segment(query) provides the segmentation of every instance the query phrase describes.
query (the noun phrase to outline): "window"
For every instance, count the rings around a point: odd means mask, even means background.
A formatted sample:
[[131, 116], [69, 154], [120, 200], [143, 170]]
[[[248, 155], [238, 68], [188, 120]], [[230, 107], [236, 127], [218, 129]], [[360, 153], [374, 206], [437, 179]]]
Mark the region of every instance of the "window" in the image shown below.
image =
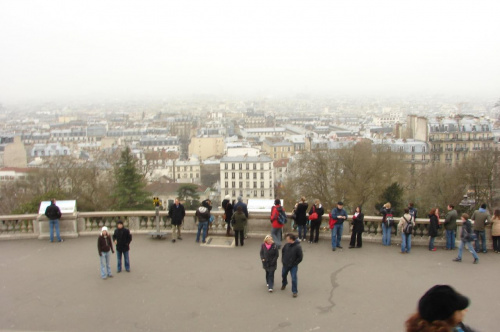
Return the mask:
[[250, 174], [248, 173], [246, 173], [246, 179], [249, 179], [250, 178]]
[[243, 183], [241, 180], [239, 183], [239, 188], [242, 188], [243, 187]]
[[235, 167], [235, 164], [233, 162], [232, 164], [232, 168], [234, 171]]
[[236, 187], [235, 182], [236, 181], [232, 181], [232, 188], [235, 188]]
[[263, 190], [261, 190], [261, 197], [264, 197], [265, 195], [265, 191]]
[[257, 183], [255, 180], [253, 183], [253, 188], [257, 188]]
[[228, 188], [228, 181], [225, 181], [225, 188]]
[[253, 179], [257, 179], [257, 173], [253, 173]]
[[257, 197], [257, 190], [254, 190], [254, 197]]
[[264, 181], [261, 181], [261, 188], [264, 188]]
[[235, 179], [235, 172], [232, 172], [232, 179]]
[[246, 170], [249, 170], [249, 163], [246, 163]]
[[253, 169], [256, 170], [257, 168], [257, 166], [254, 162], [253, 167]]
[[226, 162], [224, 165], [224, 169], [228, 170], [226, 169], [228, 169], [228, 165]]
[[262, 171], [261, 176], [261, 177], [259, 178], [264, 179], [264, 171], [263, 173]]
[[239, 175], [239, 179], [242, 179], [243, 177], [243, 173], [240, 172]]
[[250, 188], [250, 182], [248, 181], [246, 181], [246, 188]]
[[228, 172], [225, 172], [225, 179], [228, 179]]
[[239, 164], [239, 168], [241, 171], [242, 167], [242, 164], [240, 162]]

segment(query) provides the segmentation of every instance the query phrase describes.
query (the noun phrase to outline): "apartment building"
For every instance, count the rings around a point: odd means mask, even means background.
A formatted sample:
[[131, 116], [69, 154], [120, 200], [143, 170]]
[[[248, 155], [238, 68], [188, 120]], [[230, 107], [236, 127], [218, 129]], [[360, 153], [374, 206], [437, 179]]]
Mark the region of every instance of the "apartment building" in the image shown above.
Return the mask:
[[241, 196], [247, 198], [274, 199], [274, 175], [273, 160], [267, 156], [259, 155], [261, 156], [238, 156], [230, 157], [226, 156], [221, 159], [220, 166], [220, 174], [221, 196], [230, 195], [233, 197]]

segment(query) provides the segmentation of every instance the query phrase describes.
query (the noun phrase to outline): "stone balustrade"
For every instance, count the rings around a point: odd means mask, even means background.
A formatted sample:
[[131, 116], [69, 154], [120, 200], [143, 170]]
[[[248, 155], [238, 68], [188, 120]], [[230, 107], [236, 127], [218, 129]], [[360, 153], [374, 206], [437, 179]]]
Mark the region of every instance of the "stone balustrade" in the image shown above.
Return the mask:
[[[146, 234], [156, 229], [156, 219], [155, 210], [149, 211], [121, 211], [99, 212], [80, 212], [73, 214], [63, 214], [60, 221], [61, 237], [73, 237], [93, 235], [97, 235], [102, 227], [106, 226], [110, 229], [115, 229], [117, 220], [123, 220], [125, 227], [130, 229], [133, 234]], [[12, 215], [0, 216], [0, 239], [17, 239], [28, 238], [49, 239], [48, 219], [44, 216], [35, 214], [26, 214], [24, 215]], [[249, 213], [248, 230], [249, 235], [263, 236], [269, 233], [271, 228], [269, 217], [270, 213]], [[380, 216], [364, 216], [365, 229], [363, 236], [363, 241], [370, 242], [381, 242], [382, 229]], [[417, 218], [413, 232], [412, 245], [427, 245], [429, 238], [428, 233], [429, 219]], [[224, 235], [226, 231], [226, 224], [222, 218], [223, 211], [212, 211], [215, 218], [214, 222], [210, 225], [209, 234], [216, 235]], [[183, 232], [192, 233], [197, 231], [195, 211], [187, 211], [183, 226]], [[163, 210], [159, 212], [160, 230], [168, 232], [171, 227], [170, 220], [167, 216], [167, 211]], [[330, 238], [330, 232], [328, 224], [328, 216], [323, 216], [320, 232], [320, 238]], [[440, 227], [435, 243], [438, 247], [445, 244], [444, 228]], [[393, 228], [392, 242], [398, 244], [402, 241], [397, 228], [398, 217]], [[351, 231], [350, 222], [345, 222], [343, 234], [344, 239], [350, 238]], [[285, 225], [283, 233], [292, 231], [293, 221], [289, 217], [289, 223]], [[491, 226], [486, 227], [488, 247], [491, 247]], [[461, 221], [458, 220], [457, 243], [461, 229]]]

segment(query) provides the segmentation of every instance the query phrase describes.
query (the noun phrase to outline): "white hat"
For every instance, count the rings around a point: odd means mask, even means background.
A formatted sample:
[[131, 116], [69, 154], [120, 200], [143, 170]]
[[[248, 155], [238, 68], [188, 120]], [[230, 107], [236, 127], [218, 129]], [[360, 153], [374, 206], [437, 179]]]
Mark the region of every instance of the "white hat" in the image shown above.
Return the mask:
[[101, 233], [102, 236], [103, 231], [107, 231], [105, 232], [109, 233], [108, 230], [108, 229], [105, 225], [103, 228], [102, 226]]

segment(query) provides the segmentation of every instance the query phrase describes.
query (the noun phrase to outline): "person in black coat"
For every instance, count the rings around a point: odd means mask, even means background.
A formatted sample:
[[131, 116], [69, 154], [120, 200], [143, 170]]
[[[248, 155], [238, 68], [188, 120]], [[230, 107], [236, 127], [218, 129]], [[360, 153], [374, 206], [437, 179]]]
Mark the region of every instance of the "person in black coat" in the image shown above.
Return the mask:
[[317, 218], [311, 219], [310, 222], [310, 236], [309, 243], [318, 243], [319, 237], [319, 231], [324, 213], [324, 209], [321, 204], [319, 199], [316, 199], [314, 204], [309, 211], [309, 219], [315, 213], [317, 214]]
[[127, 272], [130, 272], [130, 263], [129, 256], [130, 244], [132, 240], [132, 236], [129, 230], [125, 228], [122, 220], [117, 220], [117, 226], [112, 237], [116, 247], [117, 259], [117, 272], [120, 273], [122, 269], [121, 259], [123, 254], [125, 264], [125, 268]]
[[[362, 234], [364, 230], [364, 215], [361, 211], [361, 207], [359, 206], [355, 208], [355, 212], [353, 216], [353, 225], [351, 239], [349, 248], [356, 248], [354, 247], [361, 248], [362, 246]], [[357, 241], [357, 246], [356, 243], [356, 239]]]
[[185, 215], [185, 209], [183, 205], [179, 202], [179, 198], [176, 198], [174, 204], [171, 205], [169, 209], [168, 215], [171, 219], [172, 231], [172, 242], [176, 243], [176, 239], [181, 240], [182, 240], [181, 233], [181, 226], [183, 222]]
[[306, 240], [307, 232], [307, 225], [308, 219], [306, 215], [308, 207], [308, 203], [303, 195], [298, 203], [296, 204], [295, 209], [296, 219], [295, 217], [295, 222], [298, 226], [298, 237], [299, 241], [304, 241]]
[[266, 272], [266, 282], [269, 292], [273, 292], [274, 278], [274, 274], [277, 267], [277, 262], [279, 255], [279, 251], [276, 245], [273, 240], [271, 235], [267, 235], [264, 240], [263, 244], [261, 245], [260, 256], [262, 263], [263, 267]]
[[298, 290], [297, 285], [297, 279], [298, 267], [299, 263], [303, 260], [303, 252], [300, 243], [294, 234], [288, 233], [286, 236], [286, 243], [282, 250], [282, 262], [283, 266], [282, 271], [282, 285], [281, 290], [285, 289], [288, 283], [287, 278], [288, 273], [290, 272], [292, 280], [292, 291], [293, 297], [297, 297]]
[[435, 238], [438, 234], [439, 220], [439, 210], [436, 208], [434, 208], [430, 211], [429, 216], [429, 234], [430, 238], [429, 243], [429, 250], [432, 251], [436, 251], [436, 249], [434, 246], [434, 242]]
[[226, 236], [230, 236], [231, 227], [231, 223], [230, 223], [233, 213], [233, 205], [231, 202], [231, 197], [227, 194], [221, 204], [221, 205], [224, 210], [224, 214], [225, 218], [224, 219], [227, 225], [227, 229]]

